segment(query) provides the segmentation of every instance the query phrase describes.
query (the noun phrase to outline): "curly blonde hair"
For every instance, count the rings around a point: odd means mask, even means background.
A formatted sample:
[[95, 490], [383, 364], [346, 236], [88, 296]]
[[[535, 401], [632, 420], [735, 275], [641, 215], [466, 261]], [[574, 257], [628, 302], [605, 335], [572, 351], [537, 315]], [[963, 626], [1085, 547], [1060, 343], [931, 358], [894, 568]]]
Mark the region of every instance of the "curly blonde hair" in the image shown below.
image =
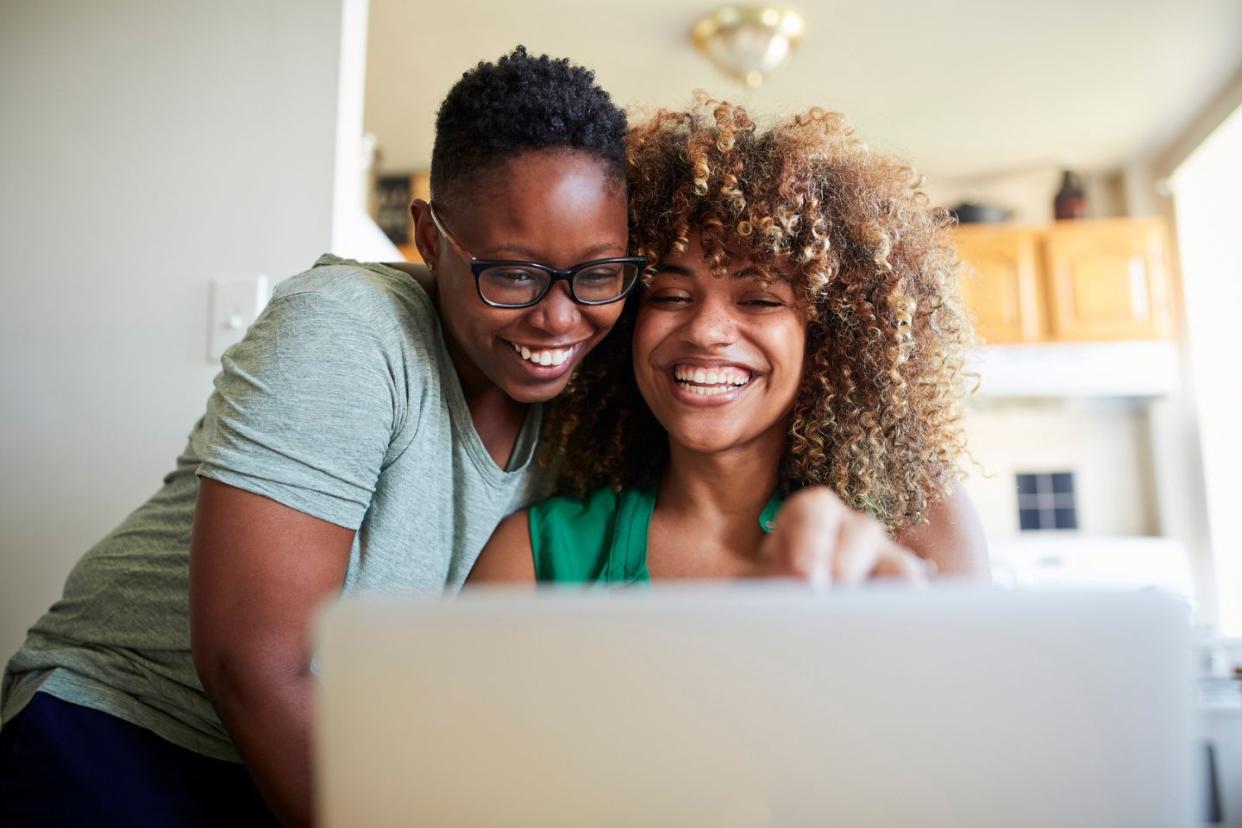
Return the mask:
[[[964, 450], [960, 408], [964, 392], [963, 349], [973, 338], [957, 289], [957, 259], [951, 241], [952, 217], [930, 207], [916, 175], [908, 165], [868, 150], [842, 116], [816, 108], [760, 130], [742, 107], [700, 96], [688, 111], [659, 111], [626, 135], [632, 243], [652, 264], [685, 250], [694, 232], [715, 275], [724, 275], [731, 255], [745, 254], [772, 279], [778, 266], [790, 277], [808, 319], [805, 371], [793, 408], [780, 474], [782, 492], [822, 483], [832, 489], [851, 507], [871, 514], [894, 531], [922, 522], [928, 505], [945, 496], [957, 478]], [[615, 330], [587, 359], [546, 420], [544, 451], [561, 464], [561, 489], [578, 495], [602, 487], [654, 486], [668, 458], [667, 436], [642, 399], [633, 378], [630, 350], [637, 300], [632, 297]]]

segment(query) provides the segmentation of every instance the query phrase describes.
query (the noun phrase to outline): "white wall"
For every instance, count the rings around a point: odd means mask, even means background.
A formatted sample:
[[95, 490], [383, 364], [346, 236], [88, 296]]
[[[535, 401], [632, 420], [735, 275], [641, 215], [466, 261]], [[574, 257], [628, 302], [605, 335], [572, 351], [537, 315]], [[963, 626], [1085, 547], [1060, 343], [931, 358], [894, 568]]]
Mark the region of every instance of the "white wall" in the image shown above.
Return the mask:
[[56, 598], [68, 569], [85, 550], [158, 487], [206, 400], [215, 368], [206, 359], [208, 283], [216, 275], [263, 272], [277, 279], [305, 268], [330, 245], [342, 0], [213, 0], [210, 4], [164, 0], [19, 0], [5, 3], [0, 38], [0, 438], [0, 662], [18, 646], [26, 627]]
[[[1163, 532], [1184, 542], [1194, 559], [1200, 617], [1211, 624], [1219, 622], [1218, 591], [1226, 589], [1225, 602], [1242, 608], [1238, 585], [1225, 579], [1219, 585], [1209, 519], [1205, 465], [1209, 462], [1201, 436], [1200, 411], [1202, 401], [1196, 398], [1195, 377], [1204, 362], [1192, 353], [1196, 348], [1190, 326], [1199, 326], [1187, 304], [1196, 301], [1186, 296], [1186, 259], [1179, 248], [1179, 305], [1187, 323], [1179, 333], [1183, 385], [1180, 393], [1152, 407], [1154, 469]], [[1127, 212], [1133, 215], [1160, 215], [1176, 232], [1174, 242], [1177, 249], [1185, 244], [1180, 228], [1187, 219], [1180, 208], [1184, 193], [1175, 209], [1176, 173], [1242, 105], [1242, 65], [1238, 64], [1235, 48], [1235, 71], [1189, 119], [1182, 122], [1176, 136], [1161, 145], [1147, 148], [1125, 165], [1123, 185]], [[1209, 209], [1205, 224], [1192, 230], [1192, 235], [1217, 233], [1217, 224], [1231, 220], [1228, 213]], [[1227, 313], [1231, 307], [1210, 292], [1212, 306]], [[1229, 243], [1236, 234], [1231, 226], [1217, 237]], [[1236, 190], [1236, 183], [1223, 179], [1218, 184]]]
[[1239, 386], [1237, 315], [1242, 303], [1242, 264], [1238, 259], [1236, 238], [1242, 219], [1237, 193], [1242, 184], [1242, 105], [1174, 172], [1173, 181], [1177, 209], [1187, 327], [1189, 382], [1197, 413], [1206, 491], [1207, 524], [1216, 582], [1218, 620], [1222, 634], [1242, 637], [1242, 527], [1236, 518], [1242, 491], [1237, 471], [1242, 463], [1242, 438], [1238, 426], [1242, 397]]
[[968, 446], [977, 466], [968, 466], [969, 475], [964, 484], [979, 511], [989, 542], [1011, 541], [1019, 533], [1015, 473], [1024, 472], [1075, 471], [1079, 532], [1091, 536], [1136, 536], [1157, 534], [1161, 528], [1154, 500], [1146, 407], [1128, 399], [1055, 399], [973, 400], [967, 409], [965, 423]]

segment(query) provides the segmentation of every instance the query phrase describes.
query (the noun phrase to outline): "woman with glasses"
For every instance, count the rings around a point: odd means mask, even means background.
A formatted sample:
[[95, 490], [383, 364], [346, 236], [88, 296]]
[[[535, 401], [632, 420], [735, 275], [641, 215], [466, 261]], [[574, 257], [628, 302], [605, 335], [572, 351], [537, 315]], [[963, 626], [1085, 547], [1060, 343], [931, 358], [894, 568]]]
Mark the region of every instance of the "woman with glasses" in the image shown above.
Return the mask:
[[325, 256], [310, 270], [283, 282], [244, 340], [227, 352], [206, 410], [163, 488], [85, 555], [69, 577], [62, 598], [38, 621], [4, 673], [0, 737], [0, 825], [226, 825], [311, 822], [309, 721], [312, 696], [309, 623], [316, 606], [342, 590], [437, 590], [460, 585], [499, 519], [549, 491], [547, 472], [532, 462], [545, 403], [562, 391], [579, 363], [613, 326], [643, 261], [628, 257], [623, 115], [585, 69], [518, 50], [466, 72], [445, 98], [437, 117], [431, 181], [435, 205], [414, 205], [418, 246], [434, 276]]
[[587, 360], [550, 419], [543, 449], [560, 460], [562, 494], [505, 520], [484, 550], [470, 581], [630, 582], [670, 579], [710, 579], [770, 575], [803, 577], [821, 584], [853, 584], [878, 575], [920, 580], [931, 573], [986, 577], [986, 552], [976, 514], [957, 483], [963, 450], [959, 406], [964, 389], [963, 350], [971, 335], [958, 297], [948, 215], [928, 208], [909, 167], [869, 151], [840, 117], [816, 109], [761, 131], [738, 106], [706, 100], [687, 112], [660, 112], [628, 137], [633, 244], [653, 265], [610, 339]]

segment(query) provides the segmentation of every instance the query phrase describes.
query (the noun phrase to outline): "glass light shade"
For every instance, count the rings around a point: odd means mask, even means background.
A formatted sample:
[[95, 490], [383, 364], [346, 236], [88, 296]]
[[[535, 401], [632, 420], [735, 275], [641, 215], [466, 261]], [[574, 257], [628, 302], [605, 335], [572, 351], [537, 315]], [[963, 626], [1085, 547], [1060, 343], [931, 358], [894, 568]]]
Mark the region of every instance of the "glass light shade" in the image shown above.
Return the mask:
[[761, 85], [770, 72], [784, 62], [806, 29], [802, 17], [793, 10], [760, 5], [729, 5], [716, 10], [697, 21], [692, 31], [692, 40], [722, 71], [753, 88]]

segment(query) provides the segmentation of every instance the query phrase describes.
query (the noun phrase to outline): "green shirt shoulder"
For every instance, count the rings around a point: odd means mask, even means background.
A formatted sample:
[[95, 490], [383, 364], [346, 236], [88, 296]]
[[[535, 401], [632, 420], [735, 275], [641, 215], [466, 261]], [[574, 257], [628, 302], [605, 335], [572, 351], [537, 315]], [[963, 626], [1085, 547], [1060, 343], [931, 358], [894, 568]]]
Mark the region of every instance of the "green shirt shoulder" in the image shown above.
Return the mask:
[[650, 580], [647, 564], [647, 533], [655, 500], [653, 493], [639, 489], [629, 489], [618, 492], [603, 487], [580, 499], [562, 496], [550, 498], [530, 508], [530, 535], [536, 576], [539, 581], [570, 583], [600, 583], [611, 584], [645, 582]]
[[[582, 498], [556, 496], [531, 507], [529, 511], [530, 538], [536, 578], [539, 582], [623, 584], [651, 581], [648, 565], [648, 534], [656, 500], [654, 491], [636, 488], [618, 491], [603, 487]], [[763, 532], [771, 532], [783, 499], [779, 493], [773, 495], [758, 518]]]

